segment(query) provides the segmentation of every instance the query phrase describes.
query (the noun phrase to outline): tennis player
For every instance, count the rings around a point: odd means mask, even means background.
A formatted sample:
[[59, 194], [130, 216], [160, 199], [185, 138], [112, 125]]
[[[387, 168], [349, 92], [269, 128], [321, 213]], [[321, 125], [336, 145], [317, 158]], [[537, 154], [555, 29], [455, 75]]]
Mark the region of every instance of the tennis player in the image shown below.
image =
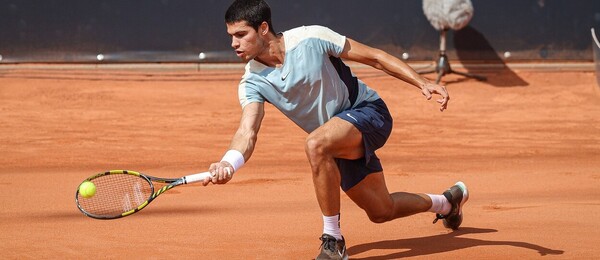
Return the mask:
[[271, 9], [264, 0], [235, 0], [225, 13], [227, 32], [231, 37], [231, 45], [238, 57], [247, 63], [238, 91], [242, 112], [239, 128], [233, 137], [228, 150], [221, 161], [210, 165], [209, 170], [214, 176], [204, 181], [204, 186], [209, 183], [224, 184], [249, 160], [254, 150], [263, 117], [265, 103], [270, 103], [301, 128], [308, 133], [305, 144], [305, 151], [312, 170], [312, 177], [316, 195], [323, 217], [323, 232], [321, 236], [321, 251], [316, 259], [347, 259], [345, 241], [340, 230], [340, 187], [360, 207], [365, 211], [371, 221], [381, 223], [427, 211], [437, 213], [434, 222], [441, 218], [447, 228], [457, 229], [462, 221], [462, 207], [469, 197], [466, 186], [460, 181], [442, 194], [417, 194], [402, 192], [389, 193], [384, 180], [383, 169], [375, 151], [384, 145], [392, 130], [392, 118], [385, 103], [375, 91], [356, 78], [341, 59], [362, 63], [384, 71], [390, 75], [415, 86], [429, 100], [434, 95], [439, 95], [440, 111], [447, 109], [449, 95], [444, 86], [434, 84], [422, 77], [402, 61], [387, 53], [360, 43], [321, 26], [303, 26], [276, 34], [271, 21]]

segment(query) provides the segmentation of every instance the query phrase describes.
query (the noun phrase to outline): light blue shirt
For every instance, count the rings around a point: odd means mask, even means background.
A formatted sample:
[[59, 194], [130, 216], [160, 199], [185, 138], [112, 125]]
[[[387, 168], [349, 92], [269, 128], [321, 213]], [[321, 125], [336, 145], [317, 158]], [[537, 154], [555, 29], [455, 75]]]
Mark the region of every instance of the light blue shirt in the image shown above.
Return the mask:
[[337, 58], [342, 52], [346, 41], [345, 37], [325, 27], [319, 26], [303, 26], [283, 32], [286, 51], [283, 65], [279, 68], [269, 67], [252, 59], [246, 66], [246, 71], [239, 85], [238, 93], [241, 106], [243, 107], [252, 102], [269, 102], [309, 134], [314, 130], [340, 112], [359, 104], [364, 101], [373, 101], [379, 99], [378, 94], [361, 81], [355, 78], [346, 67], [348, 73], [340, 73], [340, 69], [335, 67], [330, 57]]

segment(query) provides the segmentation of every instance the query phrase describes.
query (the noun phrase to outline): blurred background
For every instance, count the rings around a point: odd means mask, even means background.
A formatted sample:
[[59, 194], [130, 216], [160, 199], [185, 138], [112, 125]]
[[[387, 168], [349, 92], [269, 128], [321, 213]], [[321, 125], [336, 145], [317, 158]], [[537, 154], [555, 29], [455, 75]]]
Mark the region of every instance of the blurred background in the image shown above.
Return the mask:
[[[138, 1], [104, 0], [0, 0], [0, 63], [49, 62], [67, 63], [126, 62], [238, 62], [230, 47], [230, 40], [225, 31], [224, 13], [231, 1], [215, 0], [154, 0]], [[449, 32], [447, 36], [447, 53], [449, 58], [467, 62], [551, 61], [593, 61], [593, 43], [589, 29], [600, 26], [600, 0], [472, 0], [474, 15], [469, 24], [460, 30]], [[275, 31], [283, 31], [297, 26], [316, 24], [327, 26], [342, 34], [362, 42], [385, 50], [408, 61], [433, 61], [438, 57], [439, 33], [433, 28], [424, 15], [421, 0], [307, 0], [299, 1], [269, 0], [273, 13]]]

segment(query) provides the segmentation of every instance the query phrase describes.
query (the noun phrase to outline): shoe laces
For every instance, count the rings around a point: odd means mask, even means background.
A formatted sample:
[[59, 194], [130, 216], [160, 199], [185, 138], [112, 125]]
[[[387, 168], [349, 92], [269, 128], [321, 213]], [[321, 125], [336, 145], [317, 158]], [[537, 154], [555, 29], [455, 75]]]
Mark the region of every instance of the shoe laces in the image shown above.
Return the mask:
[[447, 218], [447, 215], [437, 214], [436, 213], [436, 217], [433, 221], [433, 224], [437, 223], [438, 220]]
[[320, 246], [320, 248], [324, 248], [326, 250], [334, 252], [337, 250], [336, 245], [337, 240], [334, 238], [332, 238], [323, 236], [319, 238], [322, 242]]

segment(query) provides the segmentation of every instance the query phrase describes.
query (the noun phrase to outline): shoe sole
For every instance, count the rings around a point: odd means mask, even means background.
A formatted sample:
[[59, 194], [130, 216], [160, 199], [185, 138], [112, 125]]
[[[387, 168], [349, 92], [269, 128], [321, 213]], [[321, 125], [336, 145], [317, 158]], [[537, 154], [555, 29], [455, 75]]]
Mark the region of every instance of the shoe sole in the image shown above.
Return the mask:
[[456, 183], [455, 186], [458, 186], [463, 192], [463, 197], [460, 204], [460, 209], [459, 214], [463, 215], [462, 214], [462, 207], [467, 201], [469, 197], [469, 195], [468, 190], [466, 186], [463, 182], [460, 181]]
[[462, 192], [463, 194], [462, 199], [459, 205], [459, 212], [458, 217], [460, 220], [458, 225], [456, 226], [450, 226], [446, 220], [445, 218], [443, 222], [443, 223], [446, 228], [451, 228], [449, 229], [457, 230], [460, 225], [462, 222], [463, 215], [462, 210], [463, 205], [468, 201], [469, 195], [468, 190], [466, 186], [463, 182], [459, 181], [453, 186], [458, 186], [458, 187]]

